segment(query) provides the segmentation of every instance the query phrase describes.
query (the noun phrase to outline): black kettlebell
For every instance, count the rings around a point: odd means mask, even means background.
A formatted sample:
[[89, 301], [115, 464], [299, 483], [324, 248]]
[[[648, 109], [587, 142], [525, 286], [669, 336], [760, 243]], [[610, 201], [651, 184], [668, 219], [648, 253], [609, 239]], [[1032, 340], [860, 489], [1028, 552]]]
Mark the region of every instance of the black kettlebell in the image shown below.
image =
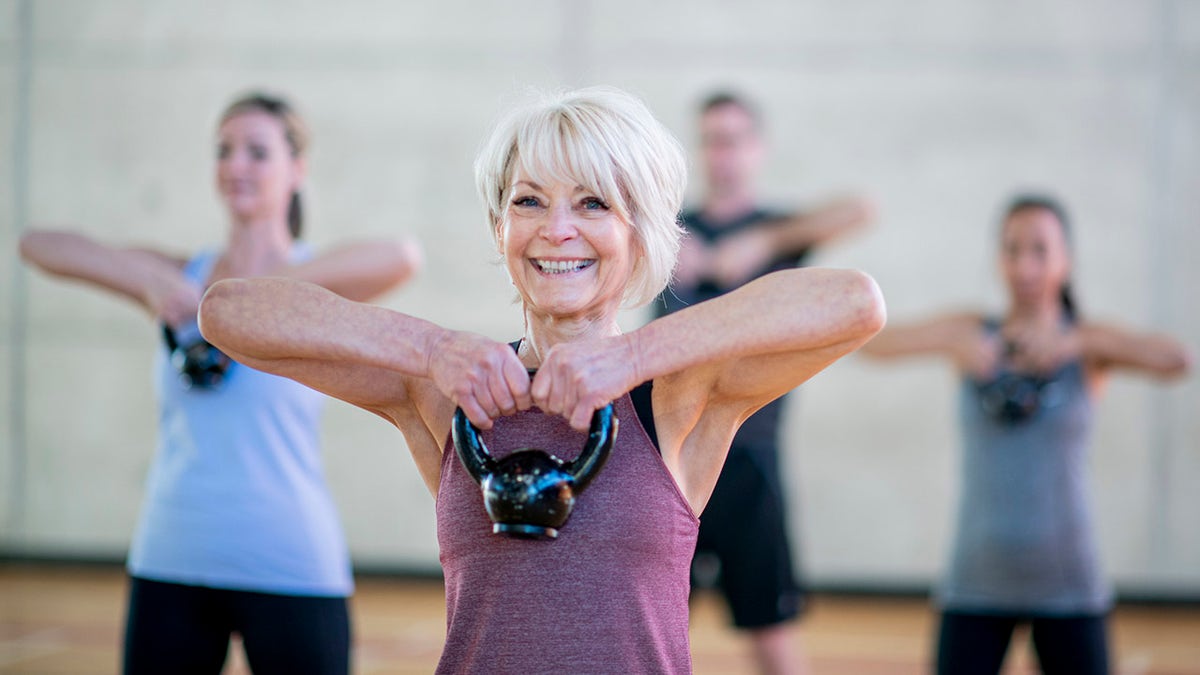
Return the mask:
[[1026, 373], [1004, 371], [992, 380], [978, 385], [981, 404], [984, 412], [998, 421], [1007, 425], [1016, 425], [1032, 417], [1041, 407], [1041, 393], [1046, 383], [1045, 379]]
[[169, 351], [171, 364], [179, 374], [184, 386], [189, 389], [206, 390], [217, 388], [223, 381], [232, 359], [203, 339], [195, 323], [180, 328], [178, 333], [169, 326], [163, 324], [163, 337]]
[[577, 497], [592, 481], [606, 462], [617, 435], [618, 422], [613, 405], [609, 404], [594, 413], [585, 447], [575, 460], [566, 462], [543, 450], [527, 448], [516, 451], [497, 461], [492, 457], [474, 426], [460, 408], [456, 409], [452, 427], [452, 438], [456, 452], [465, 469], [481, 487], [486, 510], [493, 523], [493, 533], [529, 539], [554, 539], [570, 515]]

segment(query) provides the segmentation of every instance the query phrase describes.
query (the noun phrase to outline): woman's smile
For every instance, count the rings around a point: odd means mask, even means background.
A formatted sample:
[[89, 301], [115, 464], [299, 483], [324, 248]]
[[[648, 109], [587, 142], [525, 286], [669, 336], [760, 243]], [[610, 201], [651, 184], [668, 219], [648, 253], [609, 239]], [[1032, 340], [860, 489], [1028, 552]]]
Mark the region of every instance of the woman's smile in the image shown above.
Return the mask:
[[530, 260], [534, 267], [544, 275], [555, 276], [567, 275], [585, 270], [594, 265], [596, 261], [595, 259], [565, 259], [543, 258], [531, 258]]

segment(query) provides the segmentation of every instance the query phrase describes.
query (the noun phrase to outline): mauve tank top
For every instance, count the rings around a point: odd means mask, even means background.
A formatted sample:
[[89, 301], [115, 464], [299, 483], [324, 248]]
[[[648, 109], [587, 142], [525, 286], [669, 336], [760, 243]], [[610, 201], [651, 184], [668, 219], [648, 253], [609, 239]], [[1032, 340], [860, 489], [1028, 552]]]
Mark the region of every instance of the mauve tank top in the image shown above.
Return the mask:
[[[638, 419], [628, 394], [614, 403], [620, 426], [615, 444], [604, 468], [578, 499], [569, 519], [554, 540], [524, 540], [493, 534], [479, 486], [464, 469], [449, 441], [445, 445], [436, 509], [440, 559], [444, 571], [447, 608], [447, 636], [437, 673], [688, 673], [691, 669], [688, 624], [689, 570], [699, 523]], [[481, 437], [496, 458], [525, 447], [541, 448], [565, 460], [577, 458], [587, 435], [572, 430], [564, 419], [532, 410], [498, 419]]]

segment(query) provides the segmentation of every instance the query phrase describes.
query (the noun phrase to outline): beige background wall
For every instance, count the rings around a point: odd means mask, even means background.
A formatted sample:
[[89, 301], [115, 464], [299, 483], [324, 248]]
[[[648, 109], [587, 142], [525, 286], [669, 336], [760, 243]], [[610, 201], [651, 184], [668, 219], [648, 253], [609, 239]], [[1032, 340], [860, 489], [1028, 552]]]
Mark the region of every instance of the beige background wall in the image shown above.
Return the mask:
[[[732, 86], [761, 102], [772, 146], [764, 192], [777, 205], [799, 205], [837, 191], [860, 190], [877, 200], [883, 217], [871, 233], [820, 253], [818, 264], [861, 267], [879, 279], [897, 321], [949, 307], [999, 308], [1002, 295], [993, 266], [995, 215], [1005, 196], [1018, 187], [1046, 187], [1061, 195], [1076, 217], [1080, 299], [1087, 314], [1167, 330], [1200, 349], [1195, 254], [1200, 242], [1200, 7], [1198, 0], [990, 2], [585, 1], [313, 2], [0, 1], [0, 554], [120, 558], [127, 546], [153, 444], [155, 419], [148, 366], [156, 335], [148, 318], [121, 301], [29, 273], [16, 263], [15, 238], [28, 223], [65, 223], [110, 241], [152, 243], [184, 252], [221, 241], [225, 223], [212, 187], [213, 129], [220, 109], [235, 92], [259, 85], [288, 93], [307, 114], [315, 135], [308, 200], [310, 239], [319, 247], [346, 237], [411, 233], [422, 239], [429, 259], [424, 276], [385, 300], [388, 306], [500, 339], [517, 336], [521, 325], [502, 272], [492, 262], [470, 176], [470, 162], [489, 121], [527, 86], [614, 84], [637, 92], [693, 148], [692, 106], [712, 86]], [[852, 357], [805, 385], [794, 400], [786, 442], [793, 517], [804, 569], [814, 583], [885, 587], [926, 584], [941, 566], [956, 496], [955, 381], [949, 369], [931, 361], [881, 367]], [[1198, 594], [1200, 583], [1200, 379], [1163, 388], [1135, 379], [1115, 380], [1102, 404], [1092, 466], [1104, 560], [1125, 593]], [[366, 413], [333, 402], [324, 427], [328, 470], [358, 565], [436, 571], [432, 504], [396, 432]]]

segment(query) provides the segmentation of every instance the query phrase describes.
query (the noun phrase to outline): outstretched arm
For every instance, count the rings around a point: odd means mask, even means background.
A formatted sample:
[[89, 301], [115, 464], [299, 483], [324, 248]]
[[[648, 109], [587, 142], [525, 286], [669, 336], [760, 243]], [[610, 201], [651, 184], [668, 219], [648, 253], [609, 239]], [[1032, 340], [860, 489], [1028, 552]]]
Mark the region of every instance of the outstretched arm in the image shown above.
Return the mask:
[[[259, 370], [295, 379], [313, 388], [383, 416], [399, 426], [399, 418], [410, 405], [411, 386], [415, 380], [427, 380], [463, 409], [478, 426], [490, 427], [490, 417], [528, 407], [528, 374], [511, 348], [482, 336], [446, 329], [428, 321], [377, 306], [350, 301], [314, 284], [284, 278], [226, 279], [210, 287], [200, 307], [201, 330], [205, 338], [237, 360]], [[444, 421], [448, 430], [449, 414]]]
[[663, 317], [620, 337], [594, 342], [558, 344], [550, 350], [533, 383], [534, 401], [540, 408], [567, 416], [575, 428], [584, 429], [593, 410], [646, 380], [656, 380], [656, 390], [678, 391], [677, 401], [698, 397], [699, 403], [687, 404], [697, 415], [719, 409], [743, 419], [759, 407], [794, 388], [837, 359], [861, 345], [882, 327], [886, 315], [880, 290], [869, 276], [856, 271], [805, 268], [772, 273], [725, 295]]
[[414, 239], [382, 239], [344, 243], [304, 263], [279, 270], [275, 275], [316, 284], [348, 299], [358, 301], [369, 301], [406, 282], [418, 273], [423, 264], [423, 251]]
[[205, 338], [238, 361], [265, 372], [292, 378], [317, 390], [380, 415], [401, 430], [430, 491], [436, 492], [442, 445], [446, 439], [455, 405], [460, 405], [477, 426], [489, 427], [493, 416], [529, 407], [529, 375], [509, 346], [472, 333], [446, 329], [424, 320], [377, 306], [350, 301], [314, 284], [281, 278], [226, 279], [211, 286], [200, 306], [200, 325]]
[[863, 346], [859, 353], [872, 357], [887, 359], [914, 356], [938, 356], [950, 359], [960, 371], [978, 377], [984, 377], [993, 372], [999, 359], [1002, 345], [998, 338], [988, 336], [983, 329], [983, 319], [979, 314], [959, 313], [938, 316], [925, 320], [907, 323], [891, 324]]
[[860, 231], [876, 219], [876, 208], [872, 202], [861, 196], [848, 196], [829, 201], [811, 210], [803, 212], [789, 218], [776, 234], [776, 250], [796, 252], [812, 246], [822, 245], [851, 234]]
[[774, 226], [755, 227], [725, 238], [713, 251], [707, 274], [723, 286], [730, 287], [738, 285], [763, 269], [773, 261], [791, 255], [796, 255], [808, 248], [825, 244], [863, 229], [875, 219], [875, 206], [864, 197], [851, 196], [830, 201], [816, 208], [790, 216]]
[[651, 322], [631, 333], [593, 342], [556, 344], [548, 353], [532, 385], [534, 403], [544, 410], [569, 417], [574, 428], [583, 429], [593, 410], [647, 380], [654, 380], [654, 414], [663, 458], [696, 512], [704, 508], [733, 437], [740, 424], [760, 407], [786, 393], [869, 339], [885, 324], [885, 305], [873, 279], [857, 271], [805, 268], [769, 274], [719, 298], [695, 305]]
[[1175, 339], [1163, 334], [1134, 331], [1117, 325], [1086, 322], [1078, 330], [1079, 349], [1085, 362], [1102, 370], [1115, 369], [1127, 369], [1141, 372], [1164, 379], [1183, 377], [1191, 368], [1192, 356], [1188, 348]]
[[200, 299], [200, 289], [189, 283], [182, 275], [182, 263], [162, 254], [143, 249], [112, 247], [77, 233], [49, 230], [34, 230], [21, 237], [20, 252], [22, 259], [51, 275], [83, 282], [130, 299], [170, 325], [178, 326], [193, 318]]

